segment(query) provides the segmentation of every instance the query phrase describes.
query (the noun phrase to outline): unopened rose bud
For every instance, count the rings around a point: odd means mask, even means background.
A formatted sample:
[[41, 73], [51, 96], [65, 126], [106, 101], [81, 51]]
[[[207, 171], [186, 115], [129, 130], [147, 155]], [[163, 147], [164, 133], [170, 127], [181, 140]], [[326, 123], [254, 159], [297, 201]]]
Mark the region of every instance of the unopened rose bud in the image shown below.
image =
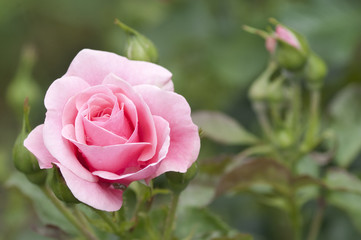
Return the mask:
[[7, 89], [6, 94], [6, 98], [7, 102], [14, 111], [21, 117], [21, 112], [22, 106], [24, 102], [25, 97], [28, 98], [31, 106], [36, 106], [40, 105], [42, 101], [41, 97], [42, 93], [41, 89], [37, 83], [32, 77], [32, 73], [33, 67], [36, 61], [36, 54], [34, 48], [30, 46], [26, 46], [22, 52], [22, 53], [18, 68], [13, 80], [10, 83]]
[[138, 60], [152, 62], [156, 63], [158, 60], [158, 53], [153, 43], [147, 38], [135, 30], [133, 29], [116, 19], [115, 23], [124, 30], [127, 35], [128, 39], [128, 43], [126, 49], [126, 53], [128, 58], [132, 60]]
[[32, 173], [26, 174], [27, 179], [34, 184], [41, 186], [45, 184], [47, 177], [47, 171], [45, 170], [39, 170], [39, 171]]
[[272, 19], [270, 20], [276, 25], [276, 29], [273, 35], [270, 35], [266, 40], [266, 47], [270, 53], [274, 55], [276, 59], [280, 66], [288, 70], [292, 71], [296, 71], [301, 69], [305, 64], [307, 60], [309, 53], [309, 47], [307, 42], [303, 36], [296, 32], [280, 24], [276, 20]]
[[277, 25], [276, 28], [276, 36], [278, 40], [281, 40], [289, 45], [290, 45], [297, 49], [301, 49], [301, 45], [295, 34], [289, 29], [281, 25]]
[[290, 147], [293, 143], [294, 142], [293, 140], [292, 133], [289, 131], [285, 130], [281, 130], [277, 132], [276, 137], [278, 145], [282, 148], [286, 148]]
[[327, 67], [325, 63], [320, 57], [313, 53], [311, 53], [305, 66], [304, 70], [305, 76], [308, 86], [312, 89], [317, 89], [321, 88], [324, 82], [324, 79], [327, 73]]
[[307, 55], [298, 49], [282, 41], [279, 41], [275, 55], [278, 63], [282, 67], [288, 70], [292, 71], [296, 71], [301, 69], [305, 64], [307, 59]]
[[49, 184], [55, 195], [58, 199], [66, 203], [74, 204], [75, 203], [79, 203], [79, 201], [77, 200], [69, 189], [58, 167], [54, 166], [53, 169], [53, 174]]
[[13, 149], [13, 159], [16, 169], [25, 174], [31, 182], [40, 185], [45, 183], [46, 177], [46, 171], [39, 168], [38, 162], [33, 154], [26, 149], [23, 144], [24, 141], [27, 137], [30, 131], [29, 119], [28, 118], [30, 110], [27, 99], [24, 104], [24, 108], [22, 128], [20, 133], [15, 142]]
[[167, 178], [170, 189], [175, 192], [179, 192], [178, 193], [184, 190], [192, 179], [195, 177], [198, 171], [197, 163], [195, 162], [188, 170], [186, 173], [174, 172], [166, 172], [165, 174]]

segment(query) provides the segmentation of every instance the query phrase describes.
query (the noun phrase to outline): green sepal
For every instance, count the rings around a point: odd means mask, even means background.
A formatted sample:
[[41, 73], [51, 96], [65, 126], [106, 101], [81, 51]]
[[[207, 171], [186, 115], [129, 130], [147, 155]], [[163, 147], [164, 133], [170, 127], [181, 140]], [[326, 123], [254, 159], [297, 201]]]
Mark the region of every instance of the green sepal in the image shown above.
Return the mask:
[[16, 140], [14, 144], [13, 151], [13, 158], [16, 169], [25, 174], [32, 174], [36, 172], [41, 171], [40, 170], [37, 159], [35, 157], [31, 152], [26, 149], [24, 145], [24, 141], [27, 137], [31, 129], [30, 127], [29, 120], [29, 116], [30, 108], [28, 104], [28, 100], [26, 99], [24, 103], [23, 118], [22, 123], [22, 127], [21, 131]]
[[34, 173], [26, 174], [27, 179], [34, 184], [41, 186], [42, 186], [46, 183], [47, 175], [47, 171], [45, 170], [40, 170]]
[[196, 162], [192, 164], [192, 165], [188, 170], [186, 173], [174, 172], [166, 172], [165, 174], [168, 181], [168, 185], [170, 189], [174, 192], [179, 193], [183, 191], [188, 185], [191, 180], [195, 177], [198, 171], [198, 167]]
[[66, 184], [66, 183], [58, 167], [54, 166], [53, 169], [51, 178], [49, 184], [55, 195], [58, 199], [66, 203], [72, 204], [79, 203], [79, 200], [74, 197], [74, 196]]

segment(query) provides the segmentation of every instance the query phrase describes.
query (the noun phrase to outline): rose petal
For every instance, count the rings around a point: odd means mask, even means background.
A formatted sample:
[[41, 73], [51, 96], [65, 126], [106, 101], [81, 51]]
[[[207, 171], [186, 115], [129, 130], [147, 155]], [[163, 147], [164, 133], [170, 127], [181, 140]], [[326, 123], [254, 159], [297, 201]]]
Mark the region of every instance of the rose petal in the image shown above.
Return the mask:
[[101, 84], [103, 79], [110, 73], [113, 73], [126, 81], [132, 85], [147, 84], [151, 84], [168, 90], [173, 91], [173, 84], [171, 80], [172, 74], [167, 69], [155, 64], [147, 62], [129, 60], [116, 54], [97, 50], [84, 49], [78, 53], [72, 62], [65, 76], [77, 76], [87, 81], [92, 86]]
[[73, 124], [78, 113], [79, 112], [83, 111], [87, 106], [87, 102], [90, 98], [96, 94], [102, 93], [110, 97], [111, 96], [113, 95], [110, 89], [105, 86], [95, 86], [85, 89], [87, 90], [82, 91], [78, 94], [71, 96], [65, 105], [62, 117], [62, 122], [64, 126], [68, 124]]
[[64, 77], [56, 80], [51, 84], [45, 96], [44, 103], [47, 110], [53, 110], [62, 113], [65, 105], [69, 99], [73, 96], [90, 87], [90, 85], [80, 78], [76, 77]]
[[43, 137], [43, 127], [44, 125], [42, 124], [33, 129], [28, 136], [24, 141], [24, 146], [32, 153], [33, 153], [38, 160], [40, 168], [44, 169], [51, 168], [53, 167], [51, 162], [57, 162], [57, 161], [48, 151], [44, 144]]
[[149, 147], [145, 148], [140, 157], [139, 158], [140, 161], [146, 161], [154, 156], [157, 143], [157, 138], [155, 129], [154, 122], [152, 115], [148, 107], [142, 98], [134, 91], [133, 87], [123, 80], [119, 78], [114, 74], [110, 74], [104, 79], [103, 84], [108, 84], [108, 88], [109, 86], [115, 94], [123, 94], [129, 98], [135, 106], [137, 111], [138, 121], [137, 133], [139, 137], [139, 142], [145, 142], [150, 143]]
[[73, 194], [75, 198], [84, 203], [97, 209], [107, 211], [115, 211], [119, 210], [122, 205], [123, 200], [122, 199], [123, 192], [121, 190], [115, 189], [111, 185], [97, 182], [90, 182], [78, 177], [78, 176], [61, 164], [57, 163], [57, 167], [58, 166], [64, 178], [66, 183], [70, 190]]
[[94, 171], [93, 174], [107, 180], [109, 180], [127, 185], [134, 181], [145, 179], [148, 180], [154, 175], [159, 167], [162, 160], [166, 157], [170, 143], [170, 135], [169, 137], [170, 130], [168, 122], [162, 118], [158, 116], [154, 116], [154, 120], [156, 127], [157, 131], [158, 143], [156, 151], [156, 155], [147, 163], [148, 165], [142, 169], [137, 168], [131, 169], [131, 168], [127, 171], [120, 175], [109, 172], [103, 171]]
[[276, 33], [279, 38], [287, 43], [292, 46], [298, 49], [301, 49], [301, 46], [298, 40], [294, 34], [288, 29], [280, 25], [279, 24], [276, 28]]
[[107, 171], [115, 173], [123, 170], [128, 167], [132, 167], [137, 165], [137, 161], [143, 150], [149, 146], [149, 143], [130, 143], [115, 145], [106, 146], [102, 146], [86, 145], [76, 141], [74, 141], [74, 126], [68, 123], [63, 129], [62, 133], [64, 138], [65, 138], [72, 142], [80, 151], [83, 155], [86, 163], [88, 167], [92, 170], [100, 170]]
[[131, 135], [133, 133], [134, 129], [129, 121], [125, 115], [124, 111], [124, 107], [116, 112], [112, 113], [106, 121], [94, 123], [97, 125], [113, 133], [126, 139], [128, 139]]
[[158, 115], [165, 119], [169, 124], [171, 132], [170, 133], [170, 145], [168, 153], [166, 157], [162, 162], [154, 177], [168, 171], [186, 172], [187, 170], [197, 158], [200, 150], [200, 140], [198, 132], [198, 127], [193, 123], [190, 115], [191, 111], [190, 107], [186, 100], [182, 96], [170, 91], [165, 91], [150, 85], [141, 85], [134, 87], [137, 92], [141, 94], [142, 98], [145, 100], [153, 115]]
[[128, 124], [132, 126], [133, 132], [131, 135], [128, 139], [127, 143], [139, 142], [138, 127], [138, 116], [136, 107], [132, 101], [127, 97], [124, 94], [116, 93], [117, 99], [124, 104], [125, 114], [129, 122], [130, 123]]
[[89, 87], [89, 85], [80, 78], [72, 77], [65, 77], [57, 80], [49, 87], [44, 100], [47, 111], [43, 131], [44, 143], [50, 154], [61, 163], [61, 164], [77, 173], [78, 176], [90, 181], [97, 181], [97, 178], [90, 173], [87, 169], [83, 167], [76, 157], [73, 148], [68, 141], [64, 140], [61, 133], [62, 131], [62, 116], [64, 107], [69, 98]]
[[93, 145], [102, 146], [113, 145], [122, 144], [127, 142], [127, 139], [126, 139], [115, 134], [97, 125], [85, 118], [83, 118], [83, 123], [87, 139], [86, 142], [87, 145]]

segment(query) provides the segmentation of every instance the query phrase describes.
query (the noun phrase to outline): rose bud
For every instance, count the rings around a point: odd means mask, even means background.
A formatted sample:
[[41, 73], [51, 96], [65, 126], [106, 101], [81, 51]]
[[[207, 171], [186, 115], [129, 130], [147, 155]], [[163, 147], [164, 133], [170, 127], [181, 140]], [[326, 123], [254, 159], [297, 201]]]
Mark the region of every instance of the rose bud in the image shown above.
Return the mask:
[[34, 48], [30, 46], [26, 46], [22, 52], [18, 68], [13, 80], [10, 83], [7, 89], [6, 94], [6, 99], [9, 105], [20, 118], [22, 113], [21, 111], [24, 101], [25, 96], [28, 97], [31, 106], [35, 106], [36, 107], [40, 105], [42, 101], [41, 97], [42, 93], [41, 89], [35, 80], [33, 79], [32, 74], [33, 67], [36, 61], [36, 54]]
[[309, 49], [308, 51], [308, 46], [306, 42], [300, 35], [281, 25], [276, 25], [276, 33], [277, 46], [275, 52], [275, 56], [279, 64], [284, 68], [291, 71], [296, 71], [302, 68], [306, 62], [308, 55]]
[[32, 173], [30, 173], [26, 174], [27, 179], [34, 184], [41, 186], [45, 184], [47, 176], [47, 171], [45, 170], [39, 170], [39, 171]]
[[40, 185], [44, 183], [46, 179], [46, 172], [40, 169], [37, 160], [34, 155], [25, 148], [23, 144], [24, 141], [27, 137], [31, 129], [30, 128], [29, 121], [28, 117], [30, 109], [28, 105], [27, 98], [24, 104], [24, 109], [22, 127], [21, 131], [16, 140], [13, 149], [13, 158], [15, 167], [21, 172], [25, 174], [31, 182], [35, 183]]
[[186, 173], [174, 172], [168, 172], [165, 174], [168, 181], [169, 188], [174, 192], [180, 193], [182, 191], [186, 188], [189, 183], [196, 175], [198, 171], [197, 162], [193, 163]]
[[80, 202], [77, 200], [69, 189], [58, 167], [54, 166], [53, 169], [52, 176], [50, 181], [49, 184], [55, 195], [58, 199], [66, 203], [72, 204]]
[[158, 60], [158, 53], [153, 43], [147, 38], [135, 30], [133, 29], [116, 19], [115, 23], [124, 30], [127, 35], [127, 41], [126, 54], [129, 59], [134, 60], [138, 60], [152, 62], [156, 63]]
[[327, 67], [325, 63], [320, 57], [313, 53], [311, 53], [305, 66], [304, 70], [305, 76], [308, 86], [312, 89], [317, 89], [321, 88], [324, 82], [324, 79], [327, 73]]

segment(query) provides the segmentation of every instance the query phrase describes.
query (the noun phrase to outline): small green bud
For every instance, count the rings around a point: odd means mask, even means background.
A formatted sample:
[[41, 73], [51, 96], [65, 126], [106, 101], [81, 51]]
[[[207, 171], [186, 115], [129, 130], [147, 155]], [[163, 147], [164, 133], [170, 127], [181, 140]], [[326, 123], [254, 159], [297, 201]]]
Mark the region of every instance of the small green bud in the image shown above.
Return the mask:
[[293, 144], [293, 140], [291, 132], [286, 130], [281, 130], [276, 133], [276, 137], [278, 145], [282, 148], [286, 148], [291, 146]]
[[24, 103], [24, 108], [22, 128], [20, 133], [15, 142], [13, 149], [13, 159], [16, 169], [25, 174], [28, 179], [33, 183], [39, 185], [43, 185], [46, 180], [47, 174], [46, 170], [41, 170], [39, 167], [38, 162], [34, 155], [24, 147], [23, 143], [26, 138], [31, 130], [28, 117], [29, 116], [30, 108], [28, 104], [28, 99], [26, 99]]
[[26, 178], [27, 176], [28, 180], [34, 184], [41, 186], [45, 184], [47, 177], [47, 171], [45, 170], [40, 170], [34, 173], [26, 174]]
[[75, 203], [79, 203], [78, 198], [77, 200], [69, 189], [58, 167], [54, 166], [53, 169], [52, 176], [49, 184], [55, 195], [58, 199], [66, 203], [75, 204]]
[[320, 57], [313, 53], [311, 53], [305, 66], [304, 70], [305, 76], [308, 86], [312, 89], [317, 89], [321, 88], [324, 82], [324, 79], [327, 73], [327, 67], [325, 63]]
[[16, 140], [13, 149], [13, 158], [15, 167], [21, 172], [26, 173], [24, 174], [29, 174], [40, 171], [39, 165], [37, 160], [34, 155], [25, 148], [23, 144], [24, 141], [27, 137], [31, 129], [30, 127], [29, 120], [28, 115], [29, 117], [30, 108], [28, 105], [28, 100], [26, 99], [24, 103], [24, 111], [23, 116], [22, 127], [21, 131]]
[[13, 149], [13, 158], [16, 169], [23, 173], [28, 174], [29, 174], [40, 171], [39, 165], [37, 160], [34, 155], [25, 148], [23, 144], [24, 141], [28, 135], [24, 130], [23, 128], [21, 132], [15, 142]]
[[128, 43], [126, 49], [126, 53], [128, 58], [132, 60], [136, 60], [152, 62], [156, 63], [158, 60], [158, 54], [157, 50], [152, 41], [151, 41], [143, 35], [116, 19], [115, 22], [118, 26], [124, 30], [127, 35], [128, 39]]
[[26, 46], [22, 52], [22, 53], [18, 68], [13, 80], [12, 80], [7, 88], [6, 95], [6, 99], [9, 106], [13, 109], [15, 113], [21, 116], [21, 108], [24, 102], [24, 98], [27, 97], [29, 100], [31, 106], [39, 106], [42, 102], [41, 95], [42, 97], [42, 91], [40, 87], [34, 79], [33, 80], [32, 73], [33, 67], [36, 61], [36, 56], [34, 48], [30, 46]]
[[197, 163], [195, 162], [188, 170], [186, 173], [174, 172], [166, 172], [165, 174], [167, 178], [169, 186], [172, 191], [180, 193], [181, 192], [186, 188], [189, 183], [196, 175], [198, 171]]

